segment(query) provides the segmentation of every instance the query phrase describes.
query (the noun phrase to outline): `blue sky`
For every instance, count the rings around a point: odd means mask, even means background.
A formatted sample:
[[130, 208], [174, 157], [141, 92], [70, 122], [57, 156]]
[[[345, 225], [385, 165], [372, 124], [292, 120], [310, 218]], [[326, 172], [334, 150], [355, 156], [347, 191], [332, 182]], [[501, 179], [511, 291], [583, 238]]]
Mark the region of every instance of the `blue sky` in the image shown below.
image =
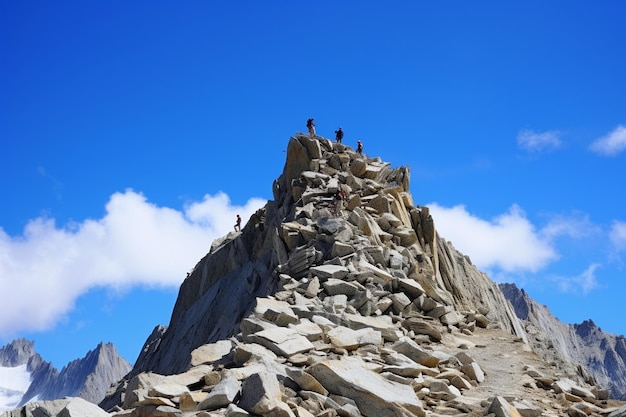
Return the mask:
[[435, 2], [417, 1], [218, 2], [114, 1], [0, 1], [0, 346], [22, 336], [35, 341], [36, 351], [59, 368], [103, 342], [113, 342], [126, 360], [134, 362], [146, 338], [158, 323], [167, 326], [181, 280], [209, 248], [213, 239], [231, 231], [237, 212], [245, 219], [271, 196], [272, 181], [282, 172], [288, 138], [315, 117], [319, 134], [330, 138], [339, 125], [345, 130], [344, 144], [363, 140], [367, 155], [411, 168], [411, 188], [416, 204], [431, 206], [439, 233], [497, 282], [515, 282], [567, 324], [591, 319], [606, 332], [626, 334], [626, 323], [617, 312], [626, 292], [626, 216], [623, 186], [626, 152], [626, 3], [622, 1]]

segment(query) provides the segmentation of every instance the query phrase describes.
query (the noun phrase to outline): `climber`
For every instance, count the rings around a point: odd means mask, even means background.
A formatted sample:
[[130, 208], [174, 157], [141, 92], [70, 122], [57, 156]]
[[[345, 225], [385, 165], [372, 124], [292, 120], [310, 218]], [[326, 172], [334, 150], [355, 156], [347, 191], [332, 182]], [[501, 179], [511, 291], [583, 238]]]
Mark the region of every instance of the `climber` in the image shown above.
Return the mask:
[[234, 228], [236, 232], [239, 231], [240, 233], [241, 229], [241, 218], [239, 214], [237, 214], [236, 217], [236, 222], [234, 226]]
[[307, 127], [311, 138], [312, 138], [316, 135], [315, 128], [314, 118], [309, 118], [307, 121]]
[[361, 154], [362, 156], [363, 150], [363, 145], [361, 141], [359, 139], [357, 142], [357, 153]]
[[334, 196], [333, 204], [333, 208], [336, 215], [340, 214], [342, 209], [343, 209], [343, 201], [345, 198], [345, 194], [342, 189], [338, 189]]
[[343, 140], [344, 133], [341, 126], [335, 131], [336, 135], [336, 142], [338, 143], [342, 143], [342, 138]]

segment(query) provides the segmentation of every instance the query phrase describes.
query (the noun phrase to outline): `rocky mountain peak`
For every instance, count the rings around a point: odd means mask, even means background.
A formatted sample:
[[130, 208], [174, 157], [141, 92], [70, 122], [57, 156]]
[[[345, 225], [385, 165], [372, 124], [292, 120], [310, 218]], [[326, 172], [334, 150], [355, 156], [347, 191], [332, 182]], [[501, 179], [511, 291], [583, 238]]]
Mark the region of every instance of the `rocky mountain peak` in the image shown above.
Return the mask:
[[29, 341], [23, 338], [15, 340], [1, 348], [0, 349], [0, 366], [7, 367], [15, 367], [21, 365], [26, 364], [31, 357], [35, 355], [34, 345], [34, 341]]
[[118, 381], [131, 370], [131, 365], [118, 355], [116, 348], [110, 343], [101, 343], [93, 350], [89, 351], [84, 358], [72, 361], [59, 372], [51, 363], [44, 360], [34, 349], [34, 342], [23, 339], [18, 339], [0, 349], [0, 411], [3, 403], [7, 407], [21, 406], [35, 400], [53, 400], [67, 396], [80, 397], [95, 404], [103, 399], [107, 390], [111, 384]]
[[[427, 207], [416, 205], [410, 191], [410, 170], [406, 167], [395, 168], [378, 158], [369, 157], [328, 139], [297, 134], [289, 139], [283, 172], [273, 183], [273, 200], [251, 217], [241, 233], [232, 232], [212, 243], [211, 249], [182, 284], [169, 326], [156, 328], [146, 342], [131, 374], [100, 404], [105, 409], [141, 414], [154, 412], [193, 415], [272, 415], [423, 416], [428, 414], [503, 413], [512, 407], [502, 393], [522, 412], [538, 415], [543, 408], [536, 403], [522, 401], [523, 386], [572, 396], [572, 389], [591, 401], [601, 401], [608, 393], [589, 386], [573, 367], [568, 379], [558, 382], [558, 376], [540, 371], [544, 365], [527, 348], [527, 333], [497, 285], [437, 233], [435, 223]], [[519, 379], [500, 375], [500, 366], [519, 369]], [[180, 391], [167, 393], [165, 386], [176, 385]], [[476, 386], [485, 398], [471, 394]], [[522, 377], [530, 365], [533, 371]], [[491, 383], [484, 384], [487, 372]]]
[[[231, 337], [240, 332], [240, 322], [253, 311], [257, 297], [265, 297], [277, 291], [287, 278], [317, 277], [323, 281], [327, 276], [367, 284], [357, 292], [360, 300], [352, 303], [355, 311], [366, 316], [380, 314], [382, 306], [376, 304], [385, 294], [405, 288], [422, 297], [424, 304], [413, 308], [426, 309], [448, 324], [460, 322], [464, 313], [479, 316], [488, 315], [490, 320], [519, 337], [526, 338], [517, 318], [495, 284], [473, 266], [470, 260], [437, 235], [434, 222], [427, 207], [416, 206], [409, 191], [410, 172], [407, 167], [394, 168], [387, 162], [359, 154], [348, 146], [318, 137], [314, 139], [299, 134], [289, 139], [283, 172], [273, 183], [274, 199], [250, 218], [241, 233], [233, 232], [215, 241], [209, 254], [199, 262], [181, 286], [169, 326], [148, 339], [130, 375], [149, 370], [164, 374], [182, 372], [188, 367], [192, 350], [203, 344]], [[340, 190], [344, 195], [339, 208], [335, 206], [335, 197]]]
[[580, 337], [587, 337], [596, 332], [601, 332], [601, 329], [590, 319], [588, 319], [579, 324], [574, 325], [576, 332]]
[[[437, 233], [435, 222], [427, 207], [416, 205], [409, 189], [409, 169], [363, 155], [350, 147], [322, 138], [297, 134], [289, 139], [283, 172], [273, 183], [273, 199], [251, 217], [241, 232], [232, 232], [212, 243], [210, 251], [183, 282], [168, 327], [157, 326], [147, 340], [132, 371], [110, 391], [100, 406], [110, 415], [139, 416], [308, 416], [393, 417], [452, 415], [516, 415], [539, 416], [607, 414], [617, 407], [608, 401], [608, 392], [599, 388], [575, 368], [556, 368], [531, 352], [526, 331], [498, 286]], [[73, 417], [88, 415], [68, 412], [70, 400], [47, 406]]]

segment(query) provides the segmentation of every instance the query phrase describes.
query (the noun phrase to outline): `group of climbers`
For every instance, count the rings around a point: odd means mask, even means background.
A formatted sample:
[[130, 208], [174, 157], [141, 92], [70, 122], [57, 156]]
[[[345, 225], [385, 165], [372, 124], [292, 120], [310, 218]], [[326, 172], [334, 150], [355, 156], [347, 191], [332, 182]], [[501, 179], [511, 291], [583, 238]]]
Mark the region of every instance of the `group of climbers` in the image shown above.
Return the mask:
[[[333, 198], [332, 208], [335, 214], [340, 214], [343, 207], [343, 202], [347, 197], [343, 190], [338, 189]], [[316, 134], [314, 118], [309, 118], [306, 124], [310, 137], [313, 138], [317, 135]], [[335, 131], [335, 137], [337, 143], [341, 144], [344, 136], [344, 132], [341, 126]], [[236, 216], [236, 222], [233, 229], [237, 232], [241, 232], [241, 223], [242, 219], [238, 213]], [[363, 145], [361, 141], [357, 139], [357, 145], [356, 152], [362, 155], [363, 151]]]
[[[340, 215], [342, 211], [343, 207], [343, 202], [347, 200], [347, 196], [344, 190], [340, 187], [333, 196], [333, 199], [331, 204], [331, 208], [335, 215]], [[316, 135], [314, 118], [309, 118], [306, 124], [310, 137], [314, 138]], [[340, 125], [335, 132], [335, 138], [337, 143], [341, 144], [344, 137], [344, 131]], [[361, 140], [357, 140], [356, 152], [361, 155], [363, 154], [363, 144]]]
[[[309, 118], [306, 124], [310, 137], [313, 138], [317, 135], [316, 134], [314, 118]], [[344, 136], [344, 132], [341, 126], [335, 131], [336, 142], [341, 144]], [[356, 152], [362, 155], [363, 151], [363, 145], [361, 141], [357, 139], [357, 145]]]

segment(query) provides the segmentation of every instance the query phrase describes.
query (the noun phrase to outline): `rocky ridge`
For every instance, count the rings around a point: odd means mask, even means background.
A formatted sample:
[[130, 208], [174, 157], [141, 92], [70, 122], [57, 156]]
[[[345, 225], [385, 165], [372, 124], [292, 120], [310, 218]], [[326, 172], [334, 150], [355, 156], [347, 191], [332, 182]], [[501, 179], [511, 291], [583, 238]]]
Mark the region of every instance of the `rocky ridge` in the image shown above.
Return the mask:
[[[249, 220], [242, 233], [232, 233], [214, 243], [209, 253], [182, 285], [169, 327], [157, 327], [146, 342], [134, 369], [110, 393], [100, 405], [107, 411], [99, 414], [82, 413], [74, 399], [42, 405], [33, 404], [3, 417], [31, 416], [43, 411], [56, 416], [286, 416], [427, 416], [450, 415], [547, 416], [626, 415], [621, 403], [608, 401], [608, 391], [600, 389], [575, 368], [563, 368], [544, 361], [530, 350], [523, 326], [494, 282], [474, 267], [469, 260], [438, 235], [427, 208], [414, 205], [409, 189], [409, 169], [393, 167], [377, 158], [366, 158], [346, 146], [319, 137], [312, 139], [300, 134], [290, 138], [284, 172], [274, 183], [274, 199]], [[335, 208], [333, 196], [342, 189], [347, 198]]]
[[618, 336], [604, 332], [590, 320], [574, 325], [564, 323], [554, 317], [547, 307], [539, 304], [529, 296], [523, 289], [519, 289], [513, 284], [499, 284], [503, 293], [513, 306], [517, 316], [522, 320], [526, 332], [529, 336], [529, 342], [533, 349], [548, 361], [562, 360], [574, 364], [579, 364], [589, 376], [595, 380], [598, 386], [610, 389], [612, 398], [626, 399], [626, 342], [623, 336]]
[[[111, 343], [101, 343], [93, 350], [88, 352], [84, 358], [72, 361], [59, 372], [51, 363], [44, 360], [34, 349], [34, 342], [23, 339], [18, 339], [0, 349], [0, 366], [7, 367], [13, 367], [24, 365], [30, 374], [30, 384], [25, 392], [21, 393], [21, 398], [16, 406], [21, 406], [35, 399], [40, 400], [53, 400], [69, 396], [78, 397], [96, 404], [102, 400], [111, 384], [117, 382], [130, 371], [131, 365], [118, 355], [117, 351]], [[10, 385], [11, 381], [5, 381]]]

